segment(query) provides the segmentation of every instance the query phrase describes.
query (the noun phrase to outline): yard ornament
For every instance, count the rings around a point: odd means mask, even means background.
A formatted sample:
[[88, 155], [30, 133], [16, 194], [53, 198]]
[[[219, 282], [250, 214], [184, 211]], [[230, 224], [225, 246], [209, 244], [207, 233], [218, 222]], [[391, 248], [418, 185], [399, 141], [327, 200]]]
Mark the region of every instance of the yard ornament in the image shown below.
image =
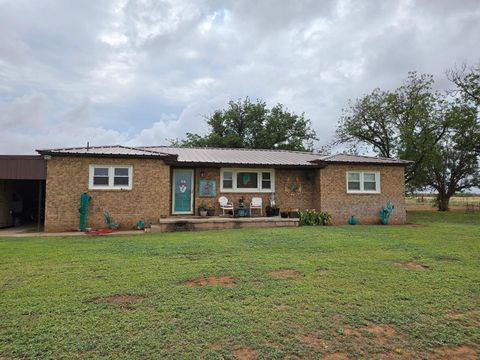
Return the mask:
[[386, 225], [388, 224], [388, 221], [390, 216], [394, 209], [394, 206], [391, 201], [388, 201], [386, 206], [381, 209], [379, 213], [380, 217], [381, 224]]

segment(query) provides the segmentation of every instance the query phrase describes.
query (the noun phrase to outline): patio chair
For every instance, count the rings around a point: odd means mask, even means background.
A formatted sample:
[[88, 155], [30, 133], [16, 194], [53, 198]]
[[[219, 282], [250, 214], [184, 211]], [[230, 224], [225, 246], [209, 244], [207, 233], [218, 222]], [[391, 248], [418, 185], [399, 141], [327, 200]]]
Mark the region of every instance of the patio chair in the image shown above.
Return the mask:
[[257, 209], [259, 209], [262, 217], [263, 215], [262, 202], [262, 198], [258, 197], [253, 197], [250, 204], [250, 213], [252, 213], [252, 210]]
[[224, 196], [223, 196], [218, 199], [218, 200], [223, 213], [223, 217], [225, 214], [225, 210], [230, 211], [232, 211], [232, 215], [233, 213], [234, 207], [233, 203], [228, 201], [228, 199]]

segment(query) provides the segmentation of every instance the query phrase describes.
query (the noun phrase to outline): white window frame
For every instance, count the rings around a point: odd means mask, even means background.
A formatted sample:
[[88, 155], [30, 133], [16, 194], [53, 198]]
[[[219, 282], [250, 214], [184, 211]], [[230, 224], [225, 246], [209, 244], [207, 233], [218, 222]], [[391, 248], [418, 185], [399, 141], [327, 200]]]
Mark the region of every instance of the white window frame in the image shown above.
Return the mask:
[[[270, 168], [271, 169], [247, 168], [220, 168], [220, 192], [225, 193], [271, 193], [275, 192], [275, 170]], [[237, 174], [240, 172], [253, 172], [257, 173], [257, 188], [237, 188]], [[232, 172], [232, 188], [224, 188], [223, 184], [224, 176], [224, 172]], [[262, 189], [262, 173], [266, 173], [270, 173], [270, 180], [271, 188], [267, 189]]]
[[[133, 184], [133, 165], [109, 165], [93, 164], [89, 164], [89, 190], [132, 190]], [[114, 185], [114, 168], [127, 168], [129, 171], [129, 186], [121, 185]], [[94, 185], [93, 181], [94, 179], [94, 168], [108, 168], [108, 185]]]
[[[377, 194], [381, 193], [381, 183], [380, 172], [376, 171], [347, 171], [346, 174], [346, 187], [347, 193], [352, 194]], [[348, 186], [349, 178], [349, 174], [360, 174], [360, 190], [349, 190]], [[364, 190], [364, 174], [375, 174], [375, 179], [376, 189], [374, 190]]]

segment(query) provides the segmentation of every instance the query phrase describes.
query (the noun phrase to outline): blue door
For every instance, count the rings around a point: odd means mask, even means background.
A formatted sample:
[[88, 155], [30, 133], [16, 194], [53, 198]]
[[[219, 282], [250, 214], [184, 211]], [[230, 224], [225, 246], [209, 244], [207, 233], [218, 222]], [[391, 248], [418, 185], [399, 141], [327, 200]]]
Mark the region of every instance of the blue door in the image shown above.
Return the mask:
[[194, 173], [192, 169], [173, 169], [173, 173], [172, 206], [172, 214], [193, 214], [193, 179]]

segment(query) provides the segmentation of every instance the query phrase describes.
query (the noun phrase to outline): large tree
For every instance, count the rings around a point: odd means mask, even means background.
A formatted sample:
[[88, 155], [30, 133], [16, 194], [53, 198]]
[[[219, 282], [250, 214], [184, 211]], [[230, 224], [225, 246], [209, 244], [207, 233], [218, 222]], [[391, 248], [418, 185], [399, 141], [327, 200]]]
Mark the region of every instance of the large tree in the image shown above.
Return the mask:
[[[460, 96], [463, 101], [471, 106], [476, 108], [477, 112], [477, 122], [480, 123], [480, 60], [475, 66], [469, 67], [465, 64], [459, 67], [454, 68], [447, 71], [447, 76], [457, 87], [450, 92], [454, 95]], [[477, 134], [477, 137], [472, 140], [476, 142], [475, 150], [480, 156], [480, 134]]]
[[477, 121], [477, 116], [476, 109], [464, 104], [452, 104], [448, 110], [445, 116], [447, 127], [445, 134], [431, 150], [424, 163], [425, 185], [435, 189], [437, 193], [437, 206], [439, 211], [448, 211], [450, 198], [457, 192], [480, 185], [480, 177], [478, 157], [474, 140], [480, 133], [480, 125]]
[[433, 78], [427, 75], [419, 75], [412, 71], [402, 86], [394, 91], [383, 91], [377, 88], [371, 93], [353, 102], [344, 111], [336, 131], [336, 144], [355, 146], [368, 145], [377, 155], [388, 158], [397, 157], [413, 160], [413, 164], [406, 169], [406, 181], [412, 186], [416, 186], [425, 182], [425, 176], [422, 165], [429, 151], [445, 133], [446, 128], [442, 111], [443, 98], [432, 90]]
[[365, 145], [381, 156], [407, 159], [413, 162], [407, 169], [406, 174], [407, 185], [411, 189], [429, 187], [437, 190], [438, 210], [448, 210], [448, 201], [454, 193], [478, 184], [477, 140], [480, 135], [477, 119], [478, 112], [476, 107], [462, 97], [455, 98], [433, 91], [433, 77], [426, 75], [419, 75], [412, 72], [401, 87], [393, 91], [382, 91], [378, 89], [352, 103], [344, 112], [337, 129], [337, 144]]
[[289, 111], [282, 104], [278, 104], [272, 108], [268, 108], [265, 102], [259, 100], [252, 102], [248, 97], [242, 100], [230, 101], [226, 109], [216, 111], [206, 120], [209, 127], [209, 133], [205, 135], [186, 133], [186, 139], [174, 143], [178, 145], [192, 147], [248, 148], [260, 149], [312, 150], [314, 142], [317, 138], [315, 132], [311, 127], [311, 123], [303, 114], [299, 115]]

